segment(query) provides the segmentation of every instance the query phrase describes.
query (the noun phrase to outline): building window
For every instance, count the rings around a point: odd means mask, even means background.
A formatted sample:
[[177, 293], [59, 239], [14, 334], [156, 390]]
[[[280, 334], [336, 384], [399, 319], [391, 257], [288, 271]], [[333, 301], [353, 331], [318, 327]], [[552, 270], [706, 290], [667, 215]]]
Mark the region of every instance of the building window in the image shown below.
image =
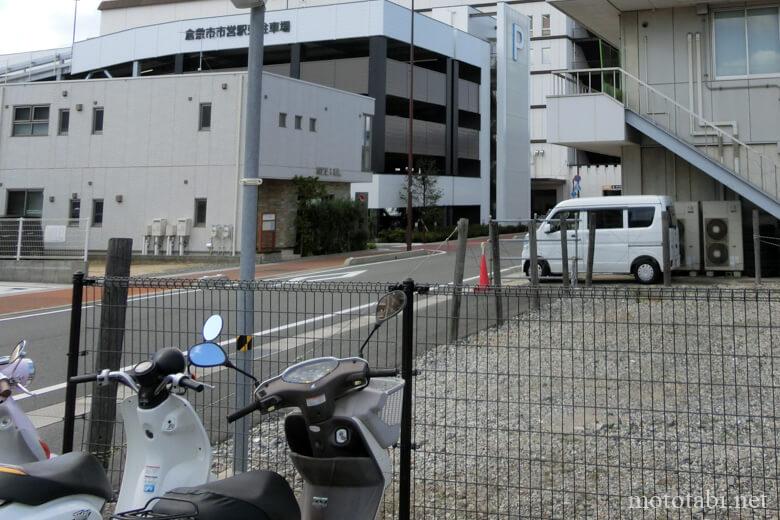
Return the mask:
[[211, 126], [211, 103], [201, 103], [199, 110], [199, 131], [206, 131], [210, 130]]
[[14, 107], [14, 117], [12, 131], [12, 136], [44, 136], [48, 135], [49, 116], [49, 105], [27, 105], [25, 106], [18, 106]]
[[279, 115], [278, 122], [278, 126], [281, 128], [286, 128], [287, 124], [286, 122], [287, 120], [287, 114], [285, 113], [280, 112]]
[[533, 34], [534, 28], [534, 18], [533, 16], [529, 16], [529, 36], [532, 37], [533, 37], [534, 33]]
[[372, 151], [371, 145], [372, 137], [372, 116], [368, 114], [363, 114], [363, 128], [362, 152], [361, 171], [368, 172], [372, 171], [372, 163], [371, 159]]
[[317, 121], [316, 118], [309, 118], [309, 131], [312, 132], [316, 132]]
[[104, 107], [96, 107], [93, 109], [92, 130], [92, 134], [102, 134], [103, 130], [104, 118]]
[[10, 217], [42, 218], [43, 196], [43, 190], [8, 190], [7, 195], [6, 215]]
[[549, 47], [543, 47], [541, 50], [541, 64], [544, 65], [549, 65], [551, 62], [551, 48]]
[[763, 7], [757, 8], [722, 11], [714, 13], [715, 62], [716, 76], [721, 77], [774, 74], [780, 73], [780, 19], [778, 7]]
[[69, 109], [59, 109], [58, 131], [58, 135], [68, 135], [69, 127]]
[[543, 14], [541, 18], [542, 23], [541, 30], [541, 36], [550, 36], [551, 32], [551, 21], [550, 14]]
[[301, 130], [302, 128], [302, 116], [298, 115], [296, 115], [295, 118], [295, 129], [297, 130]]
[[80, 211], [80, 199], [76, 198], [75, 199], [71, 198], [69, 202], [68, 216], [69, 220], [68, 225], [72, 227], [79, 227]]
[[193, 226], [197, 227], [205, 227], [206, 223], [207, 207], [207, 198], [195, 198], [195, 210]]
[[92, 210], [92, 227], [98, 227], [102, 226], [103, 220], [103, 214], [104, 204], [103, 199], [93, 199]]

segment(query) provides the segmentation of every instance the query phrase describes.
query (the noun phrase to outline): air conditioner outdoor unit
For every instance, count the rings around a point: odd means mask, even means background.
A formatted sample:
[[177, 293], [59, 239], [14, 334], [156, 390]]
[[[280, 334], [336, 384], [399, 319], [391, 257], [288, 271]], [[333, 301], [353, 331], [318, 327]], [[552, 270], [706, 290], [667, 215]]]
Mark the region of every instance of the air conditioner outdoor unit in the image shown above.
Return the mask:
[[680, 251], [681, 261], [679, 269], [683, 271], [697, 271], [701, 270], [701, 253], [700, 210], [698, 201], [690, 201], [686, 202], [675, 202], [674, 207], [678, 228], [680, 240]]
[[155, 218], [152, 222], [151, 231], [151, 235], [155, 237], [160, 237], [166, 235], [167, 227], [167, 219], [161, 218]]
[[708, 271], [730, 271], [735, 272], [744, 270], [744, 260], [741, 203], [737, 201], [701, 201], [703, 243], [704, 247], [704, 268]]
[[176, 235], [183, 237], [191, 235], [192, 221], [190, 218], [179, 218], [177, 221], [177, 230]]

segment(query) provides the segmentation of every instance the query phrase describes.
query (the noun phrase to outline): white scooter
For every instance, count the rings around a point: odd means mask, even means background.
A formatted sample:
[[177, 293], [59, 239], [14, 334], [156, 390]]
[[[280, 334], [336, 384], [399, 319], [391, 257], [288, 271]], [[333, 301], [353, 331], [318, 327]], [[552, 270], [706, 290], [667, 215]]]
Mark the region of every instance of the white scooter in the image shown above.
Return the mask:
[[0, 357], [0, 462], [10, 464], [17, 464], [46, 460], [51, 457], [49, 447], [40, 437], [34, 425], [14, 399], [14, 395], [21, 393], [29, 395], [35, 395], [26, 388], [33, 380], [35, 373], [35, 363], [27, 357], [26, 346], [26, 341], [22, 340], [18, 343], [9, 356]]
[[[140, 508], [152, 498], [176, 487], [202, 484], [210, 480], [211, 448], [207, 434], [198, 416], [188, 401], [180, 396], [188, 389], [200, 392], [207, 386], [193, 380], [185, 373], [187, 366], [185, 355], [176, 348], [166, 348], [157, 352], [150, 361], [141, 362], [128, 372], [104, 370], [99, 373], [72, 377], [71, 383], [97, 382], [100, 386], [116, 382], [132, 390], [134, 394], [123, 400], [119, 407], [123, 419], [127, 443], [127, 455], [116, 510], [123, 511]], [[102, 520], [101, 510], [105, 502], [113, 497], [111, 486], [101, 465], [94, 456], [84, 453], [69, 453], [47, 461], [16, 465], [0, 465], [0, 519], [53, 520]], [[213, 341], [221, 329], [221, 319], [217, 316], [207, 321], [203, 329], [204, 339]]]
[[[285, 432], [292, 462], [303, 479], [303, 495], [299, 505], [286, 481], [275, 472], [257, 470], [201, 485], [174, 489], [145, 508], [112, 517], [121, 520], [142, 518], [176, 520], [369, 520], [375, 518], [385, 491], [392, 478], [392, 465], [386, 450], [399, 439], [403, 383], [395, 369], [372, 370], [367, 361], [359, 357], [341, 358], [325, 357], [302, 362], [288, 368], [280, 375], [256, 386], [254, 403], [227, 418], [232, 422], [255, 411], [266, 414], [286, 408], [299, 409], [285, 417]], [[202, 367], [233, 366], [220, 346], [211, 341], [190, 347], [189, 358], [193, 365]], [[407, 299], [401, 290], [384, 296], [377, 304], [377, 322], [371, 334], [383, 323], [403, 309]]]

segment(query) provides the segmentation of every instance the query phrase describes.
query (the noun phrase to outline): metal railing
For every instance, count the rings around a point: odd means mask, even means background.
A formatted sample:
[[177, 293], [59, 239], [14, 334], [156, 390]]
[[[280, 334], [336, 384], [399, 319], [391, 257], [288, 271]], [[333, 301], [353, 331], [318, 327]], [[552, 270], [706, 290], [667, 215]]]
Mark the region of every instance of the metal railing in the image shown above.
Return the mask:
[[[736, 122], [711, 122], [704, 119], [702, 114], [684, 106], [664, 93], [621, 68], [610, 67], [606, 68], [564, 70], [554, 72], [553, 96], [566, 96], [596, 94], [604, 94], [616, 100], [632, 111], [696, 148], [701, 153], [729, 170], [735, 175], [775, 200], [780, 199], [780, 167], [774, 159], [758, 151], [738, 138]], [[733, 128], [731, 133], [724, 131], [720, 126]]]
[[14, 259], [18, 261], [30, 259], [79, 259], [88, 260], [90, 225], [90, 219], [15, 218], [0, 218], [0, 259]]
[[[401, 285], [412, 289], [407, 314], [381, 328], [369, 344], [367, 358], [376, 367], [401, 367], [410, 386], [401, 442], [391, 451], [395, 474], [378, 518], [593, 518], [696, 517], [705, 509], [725, 518], [752, 514], [770, 518], [780, 514], [777, 462], [780, 452], [775, 366], [780, 367], [780, 294], [774, 290], [609, 287], [579, 288], [512, 286], [487, 288], [415, 285], [410, 281]], [[374, 300], [393, 283], [241, 283], [225, 280], [120, 279], [88, 278], [77, 288], [85, 306], [73, 314], [78, 337], [74, 351], [78, 373], [93, 373], [101, 342], [102, 292], [118, 288], [128, 290], [124, 331], [120, 331], [121, 367], [138, 363], [163, 346], [185, 347], [199, 339], [198, 328], [210, 313], [220, 313], [226, 321], [221, 343], [234, 356], [237, 298], [248, 288], [255, 294], [254, 374], [262, 380], [301, 360], [324, 355], [352, 356], [371, 327]], [[231, 474], [232, 432], [224, 420], [233, 405], [236, 377], [229, 371], [198, 374], [216, 388], [188, 396], [201, 416], [213, 442], [215, 473], [221, 477]], [[282, 414], [254, 418], [249, 446], [250, 467], [278, 471], [299, 491], [301, 482], [287, 456]], [[76, 449], [89, 449], [105, 458], [116, 486], [124, 461], [124, 438], [120, 421], [113, 417], [114, 434], [104, 446], [90, 441], [91, 388], [83, 385], [76, 394], [79, 414], [73, 417]], [[456, 341], [450, 337], [451, 309], [456, 293], [461, 301]], [[717, 508], [699, 501], [718, 496]], [[502, 306], [492, 304], [497, 294]]]

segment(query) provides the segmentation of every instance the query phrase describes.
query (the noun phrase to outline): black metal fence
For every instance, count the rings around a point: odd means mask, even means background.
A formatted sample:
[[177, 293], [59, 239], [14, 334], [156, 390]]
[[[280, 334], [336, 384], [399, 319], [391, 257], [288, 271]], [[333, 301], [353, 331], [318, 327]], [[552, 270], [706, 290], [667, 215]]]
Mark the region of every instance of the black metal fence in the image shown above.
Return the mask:
[[[641, 289], [621, 287], [570, 289], [522, 286], [485, 289], [433, 286], [415, 289], [413, 310], [384, 327], [369, 344], [366, 356], [375, 367], [402, 367], [410, 382], [407, 433], [392, 452], [396, 470], [380, 518], [703, 518], [778, 517], [780, 508], [778, 497], [780, 372], [780, 294], [770, 290]], [[222, 338], [229, 353], [235, 353], [235, 308], [240, 289], [251, 289], [255, 295], [255, 375], [263, 380], [299, 360], [324, 355], [353, 356], [372, 325], [373, 302], [392, 285], [357, 283], [294, 283], [121, 279], [88, 279], [83, 290], [85, 305], [81, 319], [78, 373], [93, 372], [100, 342], [101, 292], [115, 285], [129, 289], [121, 367], [141, 361], [163, 346], [186, 346], [198, 340], [200, 324], [212, 313], [220, 313], [227, 323]], [[216, 388], [190, 397], [201, 415], [214, 443], [214, 472], [221, 476], [231, 473], [231, 431], [223, 419], [231, 410], [235, 373], [222, 371], [207, 376]], [[287, 457], [280, 414], [255, 423], [250, 444], [251, 467], [276, 470], [297, 486], [301, 485]], [[116, 485], [124, 456], [121, 423], [116, 420], [113, 437], [102, 446], [89, 442], [91, 388], [79, 388], [74, 446], [105, 454]], [[451, 328], [455, 301], [461, 306], [456, 339]]]

